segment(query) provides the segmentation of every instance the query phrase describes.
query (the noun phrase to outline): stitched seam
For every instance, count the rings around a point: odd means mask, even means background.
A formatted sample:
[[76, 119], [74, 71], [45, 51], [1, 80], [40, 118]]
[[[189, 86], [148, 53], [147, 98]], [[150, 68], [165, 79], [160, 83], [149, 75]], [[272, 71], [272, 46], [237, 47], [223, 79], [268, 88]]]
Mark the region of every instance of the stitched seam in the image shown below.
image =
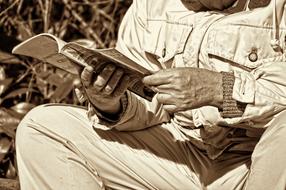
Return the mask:
[[[271, 26], [259, 26], [255, 25], [241, 24], [227, 23], [229, 24], [226, 24], [220, 27], [216, 27], [216, 29], [218, 28], [222, 28], [226, 26], [241, 26], [253, 28], [262, 29], [273, 29], [273, 27]], [[281, 30], [285, 30], [286, 32], [286, 28], [280, 27], [279, 28]]]
[[193, 27], [193, 24], [181, 23], [183, 22], [175, 21], [170, 21], [165, 19], [161, 19], [147, 18], [147, 21], [154, 22], [165, 22], [169, 24], [179, 25]]

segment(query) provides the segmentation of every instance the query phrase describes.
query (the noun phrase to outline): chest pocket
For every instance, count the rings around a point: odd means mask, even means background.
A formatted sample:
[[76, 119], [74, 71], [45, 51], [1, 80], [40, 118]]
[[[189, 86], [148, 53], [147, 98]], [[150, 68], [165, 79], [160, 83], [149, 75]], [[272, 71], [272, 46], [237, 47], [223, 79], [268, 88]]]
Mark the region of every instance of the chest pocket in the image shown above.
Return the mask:
[[[273, 23], [272, 4], [267, 7], [258, 9], [251, 11], [239, 13], [228, 16], [225, 17], [210, 28], [208, 38], [207, 53], [216, 57], [228, 60], [234, 64], [238, 64], [249, 69], [254, 69], [267, 62], [280, 61], [285, 61], [285, 21], [281, 21], [275, 26]], [[279, 39], [279, 44], [278, 48], [274, 48], [271, 45], [271, 40], [273, 40], [273, 36]], [[284, 12], [281, 9], [280, 16]], [[277, 27], [277, 29], [273, 28]]]
[[163, 63], [173, 58], [174, 56], [183, 52], [185, 47], [186, 42], [193, 28], [193, 21], [192, 17], [193, 13], [189, 11], [168, 11], [163, 19], [159, 19], [153, 18], [147, 19], [147, 28], [145, 29], [143, 47], [146, 52], [153, 54], [157, 56], [159, 62]]
[[[270, 43], [271, 39], [271, 34], [274, 30], [267, 28], [263, 28], [251, 26], [237, 25], [228, 25], [219, 28], [211, 32], [209, 36], [209, 40], [210, 42], [207, 50], [208, 54], [223, 58], [251, 69], [253, 69], [261, 65], [266, 62], [279, 61], [285, 61], [285, 55], [283, 54], [284, 44], [281, 44], [278, 50], [273, 49]], [[282, 36], [285, 36], [285, 31], [283, 31]]]

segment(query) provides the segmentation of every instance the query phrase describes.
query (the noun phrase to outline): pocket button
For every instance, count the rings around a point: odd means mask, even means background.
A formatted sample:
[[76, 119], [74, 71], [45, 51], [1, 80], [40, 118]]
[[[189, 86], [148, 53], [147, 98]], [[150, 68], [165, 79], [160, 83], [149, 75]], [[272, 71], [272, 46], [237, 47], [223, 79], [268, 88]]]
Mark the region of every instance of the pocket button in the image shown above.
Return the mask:
[[253, 62], [257, 61], [258, 57], [257, 52], [256, 50], [252, 50], [252, 52], [248, 55], [248, 59], [252, 62]]

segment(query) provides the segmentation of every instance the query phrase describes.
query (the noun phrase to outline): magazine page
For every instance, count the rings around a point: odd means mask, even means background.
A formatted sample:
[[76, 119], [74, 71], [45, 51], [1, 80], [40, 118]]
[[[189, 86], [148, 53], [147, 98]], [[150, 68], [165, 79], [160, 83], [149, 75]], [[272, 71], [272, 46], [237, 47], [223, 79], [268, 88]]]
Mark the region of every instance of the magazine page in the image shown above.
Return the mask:
[[67, 44], [65, 42], [54, 36], [50, 34], [46, 33], [42, 33], [42, 34], [37, 35], [23, 42], [18, 45], [13, 49], [12, 53], [17, 54], [23, 55], [35, 58], [45, 62], [47, 62], [55, 66], [73, 74], [78, 74], [78, 71], [79, 67], [65, 56], [59, 53], [60, 49]]
[[112, 63], [119, 67], [123, 69], [126, 75], [130, 76], [129, 86], [129, 90], [142, 97], [146, 99], [151, 101], [155, 93], [149, 88], [145, 86], [142, 82], [142, 78], [147, 75], [151, 74], [151, 72], [125, 56], [115, 49], [90, 49], [83, 46], [78, 43], [74, 42], [67, 43], [50, 34], [44, 33], [35, 36], [21, 43], [14, 48], [12, 52], [15, 54], [19, 54], [32, 57], [43, 61], [51, 64], [55, 66], [73, 74], [78, 74], [84, 66], [91, 65], [95, 68], [95, 72], [100, 72], [104, 65], [108, 63]]
[[95, 68], [95, 72], [99, 72], [105, 64], [111, 63], [123, 69], [125, 74], [130, 77], [129, 86], [129, 90], [142, 97], [146, 99], [151, 101], [155, 93], [148, 87], [143, 85], [142, 78], [145, 76], [151, 74], [151, 72], [125, 56], [114, 48], [104, 49], [89, 49], [82, 46], [76, 43], [68, 43], [60, 50], [62, 54], [70, 58], [70, 59], [83, 66], [91, 65]]

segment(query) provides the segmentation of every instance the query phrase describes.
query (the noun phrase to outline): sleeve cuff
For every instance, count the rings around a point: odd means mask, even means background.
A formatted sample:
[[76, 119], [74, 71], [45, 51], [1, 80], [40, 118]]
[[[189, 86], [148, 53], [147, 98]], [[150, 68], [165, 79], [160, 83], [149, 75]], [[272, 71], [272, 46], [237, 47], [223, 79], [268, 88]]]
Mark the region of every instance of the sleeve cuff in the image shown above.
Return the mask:
[[87, 114], [89, 119], [94, 120], [91, 118], [96, 118], [96, 120], [101, 120], [96, 122], [98, 123], [105, 124], [114, 124], [118, 122], [123, 116], [127, 109], [128, 104], [128, 100], [126, 92], [121, 98], [120, 100], [121, 106], [121, 110], [119, 114], [108, 114], [99, 110], [93, 105], [89, 102], [88, 105], [88, 109]]
[[245, 103], [241, 103], [232, 98], [233, 92], [233, 88], [235, 80], [235, 77], [233, 73], [229, 72], [222, 72], [223, 77], [222, 81], [223, 87], [223, 102], [222, 106], [221, 115], [223, 118], [227, 118], [240, 117], [243, 115], [246, 105]]

